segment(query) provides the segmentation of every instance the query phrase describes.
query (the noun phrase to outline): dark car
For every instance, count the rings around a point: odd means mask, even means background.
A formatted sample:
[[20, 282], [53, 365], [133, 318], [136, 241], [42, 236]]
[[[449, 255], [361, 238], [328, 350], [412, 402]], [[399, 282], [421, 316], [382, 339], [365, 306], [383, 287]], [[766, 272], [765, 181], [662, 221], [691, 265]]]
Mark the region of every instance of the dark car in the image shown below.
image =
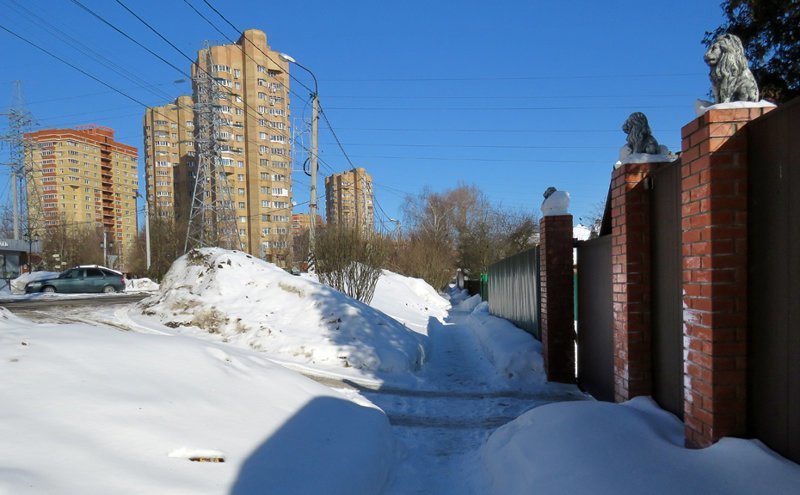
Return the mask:
[[31, 293], [41, 292], [48, 293], [113, 293], [125, 290], [125, 282], [122, 274], [104, 267], [94, 266], [79, 266], [67, 270], [61, 273], [56, 277], [38, 280], [30, 282], [25, 286], [25, 293]]

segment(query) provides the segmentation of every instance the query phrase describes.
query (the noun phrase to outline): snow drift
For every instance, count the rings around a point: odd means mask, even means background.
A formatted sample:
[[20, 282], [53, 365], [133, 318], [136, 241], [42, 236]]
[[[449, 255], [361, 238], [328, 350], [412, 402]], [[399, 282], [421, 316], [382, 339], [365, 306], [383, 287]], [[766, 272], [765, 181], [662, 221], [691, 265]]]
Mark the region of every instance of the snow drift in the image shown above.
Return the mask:
[[380, 493], [390, 474], [395, 448], [388, 420], [378, 408], [361, 406], [332, 390], [274, 364], [257, 352], [195, 338], [133, 333], [80, 324], [62, 325], [30, 323], [0, 309], [0, 434], [0, 494], [187, 494], [324, 493], [329, 494]]
[[176, 260], [162, 281], [158, 294], [139, 303], [142, 313], [156, 318], [168, 327], [195, 327], [220, 336], [224, 341], [251, 347], [280, 358], [327, 367], [350, 367], [365, 371], [400, 372], [418, 369], [423, 361], [424, 338], [385, 314], [317, 282], [292, 275], [271, 264], [244, 253], [216, 248], [197, 249]]
[[757, 441], [727, 438], [704, 450], [684, 449], [683, 425], [676, 417], [662, 410], [649, 398], [641, 397], [622, 404], [582, 401], [550, 404], [531, 410], [494, 432], [481, 451], [482, 462], [489, 477], [491, 488], [487, 493], [509, 495], [536, 493], [561, 494], [612, 494], [616, 495], [665, 494], [795, 494], [800, 483], [800, 467], [778, 456]]

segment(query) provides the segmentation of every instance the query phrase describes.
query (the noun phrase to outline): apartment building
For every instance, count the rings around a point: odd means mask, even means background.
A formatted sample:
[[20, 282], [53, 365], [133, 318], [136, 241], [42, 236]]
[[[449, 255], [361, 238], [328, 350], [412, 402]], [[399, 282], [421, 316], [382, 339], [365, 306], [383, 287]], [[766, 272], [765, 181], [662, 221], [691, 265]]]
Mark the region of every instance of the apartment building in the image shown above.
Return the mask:
[[191, 96], [180, 96], [173, 103], [147, 109], [144, 118], [144, 157], [146, 173], [147, 199], [150, 206], [150, 215], [164, 217], [174, 217], [187, 220], [194, 186], [191, 176], [191, 170], [196, 164], [196, 156], [194, 144], [194, 118], [193, 101]]
[[[171, 105], [147, 109], [145, 117], [145, 132], [148, 196], [154, 205], [178, 216], [189, 215], [199, 150], [195, 142], [184, 142], [190, 133], [195, 141], [200, 124], [199, 110], [189, 111], [198, 101], [200, 89], [198, 78], [214, 77], [217, 92], [213, 107], [217, 124], [216, 135], [220, 163], [226, 178], [225, 194], [235, 215], [235, 219], [242, 250], [285, 267], [291, 248], [291, 217], [292, 201], [288, 62], [283, 61], [268, 45], [264, 31], [251, 29], [245, 31], [237, 43], [213, 46], [200, 50], [192, 71], [194, 83], [192, 97], [182, 96]], [[171, 180], [168, 167], [163, 161], [172, 166]], [[169, 160], [158, 159], [169, 156]]]
[[63, 226], [69, 229], [89, 226], [102, 229], [107, 235], [108, 241], [114, 243], [113, 254], [117, 256], [119, 268], [125, 269], [125, 257], [135, 240], [137, 232], [137, 218], [136, 197], [138, 190], [137, 162], [138, 152], [136, 148], [115, 141], [113, 128], [91, 125], [67, 129], [50, 129], [25, 134], [26, 152], [26, 167], [30, 168], [32, 180], [28, 183], [29, 211], [33, 233], [44, 239], [47, 227]]
[[374, 229], [373, 197], [372, 178], [363, 167], [325, 177], [326, 207], [326, 216], [328, 224], [354, 226], [365, 233], [371, 233]]

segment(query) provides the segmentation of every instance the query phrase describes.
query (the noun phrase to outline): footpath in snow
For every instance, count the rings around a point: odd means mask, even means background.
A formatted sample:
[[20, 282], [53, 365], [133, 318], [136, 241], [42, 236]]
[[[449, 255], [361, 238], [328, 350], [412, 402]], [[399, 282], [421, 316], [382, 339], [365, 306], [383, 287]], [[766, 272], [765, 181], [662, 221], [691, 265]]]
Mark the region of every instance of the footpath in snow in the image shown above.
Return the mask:
[[[440, 494], [487, 493], [487, 482], [480, 464], [480, 448], [497, 428], [511, 421], [527, 410], [555, 401], [585, 399], [575, 387], [544, 383], [541, 370], [522, 363], [512, 371], [507, 366], [499, 368], [486, 351], [489, 343], [481, 338], [482, 327], [488, 323], [496, 329], [508, 323], [491, 317], [481, 319], [480, 308], [473, 316], [474, 300], [456, 304], [443, 321], [431, 318], [428, 325], [429, 348], [426, 365], [417, 376], [419, 382], [415, 388], [402, 390], [390, 387], [376, 391], [362, 390], [362, 395], [385, 411], [398, 441], [401, 458], [387, 492], [391, 494], [423, 493]], [[533, 344], [533, 339], [523, 335], [524, 340]], [[529, 355], [533, 364], [537, 363], [534, 355]]]

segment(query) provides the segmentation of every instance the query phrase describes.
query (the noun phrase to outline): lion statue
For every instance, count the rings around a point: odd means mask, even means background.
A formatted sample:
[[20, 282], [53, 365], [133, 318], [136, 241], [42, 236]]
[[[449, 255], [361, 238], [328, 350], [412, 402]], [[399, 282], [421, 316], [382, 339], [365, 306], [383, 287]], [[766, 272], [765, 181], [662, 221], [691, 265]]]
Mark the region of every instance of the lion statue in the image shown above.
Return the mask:
[[748, 66], [741, 40], [737, 36], [730, 34], [724, 34], [717, 37], [714, 42], [705, 53], [704, 59], [711, 69], [709, 74], [716, 103], [725, 103], [737, 101], [746, 101], [755, 102], [759, 101], [759, 91], [754, 77]]
[[626, 145], [623, 149], [623, 154], [637, 154], [641, 153], [648, 154], [659, 154], [663, 151], [656, 140], [653, 136], [646, 116], [640, 112], [634, 112], [628, 118], [622, 126], [622, 130], [627, 134]]

